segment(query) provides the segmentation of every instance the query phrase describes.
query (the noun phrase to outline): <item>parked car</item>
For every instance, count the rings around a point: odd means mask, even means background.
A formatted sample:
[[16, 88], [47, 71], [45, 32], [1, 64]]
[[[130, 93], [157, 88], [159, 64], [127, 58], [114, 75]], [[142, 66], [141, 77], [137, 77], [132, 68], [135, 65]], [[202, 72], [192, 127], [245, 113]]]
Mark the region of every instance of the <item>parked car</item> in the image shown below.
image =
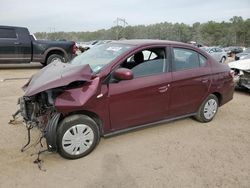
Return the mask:
[[226, 61], [227, 57], [227, 53], [222, 49], [218, 47], [201, 47], [201, 49], [205, 51], [215, 58], [216, 61], [222, 63], [224, 63]]
[[94, 45], [100, 45], [112, 42], [112, 40], [100, 40]]
[[96, 46], [112, 42], [112, 40], [95, 40], [93, 41], [85, 42], [81, 43], [81, 48], [86, 50], [83, 51], [83, 52], [87, 50]]
[[0, 64], [11, 63], [22, 63], [39, 62], [45, 65], [49, 64], [54, 61], [68, 62], [74, 57], [77, 49], [75, 43], [71, 41], [54, 41], [36, 40], [35, 36], [30, 34], [27, 28], [22, 27], [4, 26], [0, 26]]
[[47, 142], [49, 151], [58, 151], [63, 158], [74, 159], [82, 157], [90, 153], [97, 145], [101, 136], [109, 136], [155, 124], [192, 116], [201, 122], [210, 122], [218, 111], [218, 107], [223, 105], [233, 98], [234, 84], [228, 65], [218, 63], [209, 55], [195, 46], [177, 42], [154, 40], [123, 40], [100, 45], [87, 51], [73, 59], [70, 64], [63, 64], [55, 62], [47, 66], [31, 77], [24, 87], [24, 96], [19, 99], [21, 114], [25, 122], [41, 129]]
[[231, 69], [233, 70], [234, 74], [234, 80], [237, 86], [241, 88], [245, 88], [250, 89], [250, 59], [242, 59], [244, 60], [240, 60], [232, 62], [231, 62], [228, 64]]
[[244, 58], [248, 56], [249, 57], [248, 55], [250, 54], [250, 48], [246, 48], [243, 52], [236, 54], [236, 60], [244, 59]]
[[232, 56], [232, 54], [237, 54], [243, 52], [243, 48], [238, 46], [230, 46], [223, 49], [227, 52], [228, 56]]
[[91, 48], [95, 46], [99, 41], [100, 40], [91, 40], [93, 41], [83, 42], [81, 43], [81, 47], [90, 49]]
[[201, 48], [199, 47], [203, 47], [203, 45], [199, 43], [198, 43], [195, 41], [189, 41], [188, 44], [191, 44], [195, 46]]

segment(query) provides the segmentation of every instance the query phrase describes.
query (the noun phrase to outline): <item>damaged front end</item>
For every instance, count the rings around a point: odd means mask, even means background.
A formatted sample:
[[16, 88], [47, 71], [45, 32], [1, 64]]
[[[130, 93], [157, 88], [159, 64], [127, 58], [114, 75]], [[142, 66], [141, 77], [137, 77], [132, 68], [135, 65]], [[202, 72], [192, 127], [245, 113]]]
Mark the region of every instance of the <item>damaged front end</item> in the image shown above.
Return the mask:
[[250, 59], [246, 59], [242, 60], [231, 62], [228, 64], [229, 66], [233, 72], [234, 80], [236, 84], [236, 86], [245, 88], [250, 89]]
[[[30, 141], [30, 130], [34, 127], [38, 127], [41, 131], [42, 135], [40, 139], [45, 138], [47, 142], [47, 146], [49, 151], [57, 151], [56, 137], [56, 133], [59, 120], [62, 116], [56, 107], [56, 101], [58, 96], [64, 93], [68, 90], [76, 88], [82, 88], [86, 82], [91, 83], [92, 74], [89, 65], [76, 65], [66, 64], [55, 62], [47, 66], [31, 77], [31, 79], [25, 84], [23, 88], [25, 92], [23, 97], [19, 98], [18, 102], [20, 106], [18, 112], [13, 115], [14, 120], [10, 121], [11, 124], [15, 120], [15, 116], [20, 113], [26, 125], [28, 132], [28, 141], [26, 145], [22, 148], [22, 151], [29, 145]], [[88, 99], [92, 95], [85, 95], [89, 97], [81, 97], [81, 99]], [[69, 104], [74, 101], [74, 99], [70, 99]], [[96, 90], [91, 90], [94, 92]]]
[[26, 124], [28, 130], [28, 140], [27, 144], [23, 147], [22, 152], [26, 146], [30, 143], [30, 133], [29, 131], [34, 127], [36, 127], [40, 129], [42, 133], [41, 139], [46, 138], [48, 149], [50, 151], [55, 151], [56, 149], [56, 138], [54, 134], [56, 131], [56, 127], [58, 123], [59, 119], [61, 115], [56, 109], [54, 105], [55, 97], [63, 91], [59, 89], [55, 90], [57, 89], [53, 90], [50, 90], [42, 92], [33, 96], [24, 96], [20, 98], [19, 99], [20, 110], [19, 110], [21, 115], [23, 119]]
[[240, 87], [244, 87], [245, 88], [250, 89], [250, 71], [246, 71], [237, 69], [232, 69], [234, 72], [234, 80], [236, 84], [236, 86]]

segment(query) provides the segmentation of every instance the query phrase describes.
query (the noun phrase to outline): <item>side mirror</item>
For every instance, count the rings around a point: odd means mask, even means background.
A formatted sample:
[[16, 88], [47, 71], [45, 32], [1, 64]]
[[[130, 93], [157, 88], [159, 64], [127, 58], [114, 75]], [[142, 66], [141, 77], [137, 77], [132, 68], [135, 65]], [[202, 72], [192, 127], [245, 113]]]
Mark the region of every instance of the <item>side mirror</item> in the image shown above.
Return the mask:
[[116, 70], [113, 75], [116, 80], [129, 80], [133, 79], [133, 73], [130, 69], [124, 68], [120, 68]]

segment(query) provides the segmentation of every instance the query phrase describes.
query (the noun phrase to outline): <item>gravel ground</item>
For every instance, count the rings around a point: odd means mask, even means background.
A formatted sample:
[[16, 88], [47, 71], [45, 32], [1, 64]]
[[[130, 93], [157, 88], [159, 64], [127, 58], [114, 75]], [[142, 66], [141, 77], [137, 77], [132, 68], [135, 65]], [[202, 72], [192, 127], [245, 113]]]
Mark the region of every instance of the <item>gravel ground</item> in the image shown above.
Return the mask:
[[[207, 124], [202, 124], [190, 118], [177, 121], [106, 139], [102, 139], [99, 145], [89, 156], [76, 160], [67, 160], [54, 153], [45, 153], [41, 155], [43, 170], [39, 170], [37, 164], [32, 163], [36, 158], [34, 154], [42, 148], [38, 145], [31, 147], [23, 153], [19, 151], [27, 139], [27, 133], [20, 120], [16, 125], [8, 125], [12, 113], [17, 109], [16, 102], [18, 97], [22, 95], [21, 86], [28, 80], [26, 79], [42, 67], [38, 64], [15, 66], [0, 66], [0, 123], [1, 127], [0, 138], [0, 187], [28, 187], [90, 187], [118, 188], [127, 187], [133, 188], [140, 187], [154, 187], [159, 188], [164, 187], [187, 187], [198, 188], [222, 187], [229, 188], [241, 187], [250, 188], [250, 182], [250, 93], [245, 91], [236, 91], [233, 100], [220, 108], [214, 120]], [[32, 143], [36, 142], [39, 134], [39, 130], [32, 130]]]

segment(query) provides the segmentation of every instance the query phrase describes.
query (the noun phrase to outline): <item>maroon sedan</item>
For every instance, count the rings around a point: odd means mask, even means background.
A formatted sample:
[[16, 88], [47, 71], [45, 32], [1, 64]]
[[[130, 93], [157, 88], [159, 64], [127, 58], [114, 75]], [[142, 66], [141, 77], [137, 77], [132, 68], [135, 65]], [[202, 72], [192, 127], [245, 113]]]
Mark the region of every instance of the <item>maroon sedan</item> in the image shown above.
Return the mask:
[[213, 119], [219, 107], [233, 98], [234, 84], [230, 69], [227, 65], [218, 63], [206, 53], [193, 46], [184, 43], [156, 40], [123, 40], [94, 47], [75, 58], [68, 64], [56, 62], [45, 67], [32, 77], [24, 87], [25, 95], [19, 99], [21, 114], [29, 127], [38, 126], [46, 139], [49, 151], [58, 151], [64, 158], [73, 159], [82, 157], [90, 153], [98, 143], [101, 136], [108, 136], [155, 124], [192, 116], [201, 122], [208, 122]]

